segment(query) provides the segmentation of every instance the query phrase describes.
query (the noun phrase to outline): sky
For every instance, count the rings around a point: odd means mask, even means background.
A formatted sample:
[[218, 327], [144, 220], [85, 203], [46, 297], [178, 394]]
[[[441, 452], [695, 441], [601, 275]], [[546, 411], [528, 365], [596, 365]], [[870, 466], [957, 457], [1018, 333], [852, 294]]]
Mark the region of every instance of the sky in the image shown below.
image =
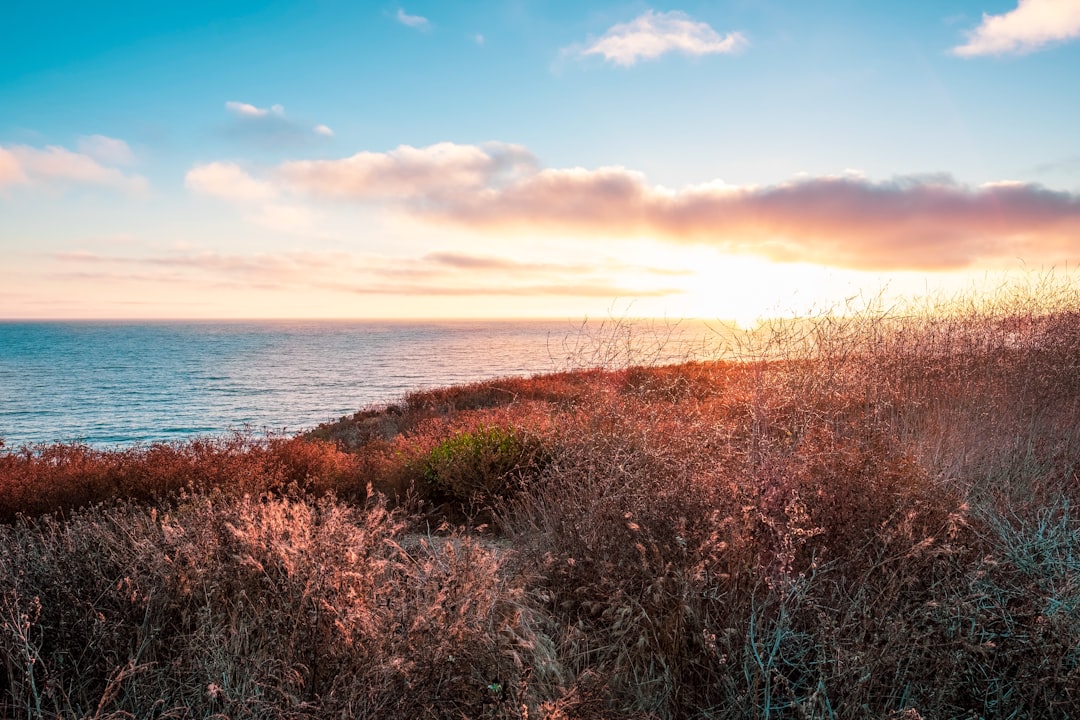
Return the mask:
[[148, 2], [6, 0], [0, 31], [0, 318], [376, 318], [653, 316], [736, 319], [741, 322], [870, 295], [944, 292], [994, 282], [1003, 274], [1075, 267], [1080, 250], [1080, 0], [946, 0], [902, 2], [723, 0], [666, 3], [549, 1], [372, 3], [341, 0]]

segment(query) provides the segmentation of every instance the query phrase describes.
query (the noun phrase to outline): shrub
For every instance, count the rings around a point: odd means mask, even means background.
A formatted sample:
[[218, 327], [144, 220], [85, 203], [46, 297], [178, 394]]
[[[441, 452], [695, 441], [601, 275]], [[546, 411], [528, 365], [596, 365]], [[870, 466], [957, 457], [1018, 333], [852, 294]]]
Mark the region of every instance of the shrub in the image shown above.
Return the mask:
[[492, 502], [507, 498], [530, 477], [535, 475], [545, 463], [542, 447], [538, 439], [519, 430], [480, 426], [474, 430], [457, 433], [439, 443], [422, 459], [421, 472], [425, 488], [432, 499], [442, 499], [478, 507], [490, 506]]

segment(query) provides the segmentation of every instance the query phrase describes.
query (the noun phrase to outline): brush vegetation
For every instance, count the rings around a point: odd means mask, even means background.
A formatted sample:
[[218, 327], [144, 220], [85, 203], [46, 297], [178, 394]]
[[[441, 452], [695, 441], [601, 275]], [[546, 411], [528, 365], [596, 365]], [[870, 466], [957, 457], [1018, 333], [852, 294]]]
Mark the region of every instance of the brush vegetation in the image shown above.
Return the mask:
[[412, 393], [396, 405], [368, 409], [295, 438], [234, 436], [110, 451], [69, 444], [0, 449], [0, 716], [33, 718], [928, 718], [1068, 718], [1080, 705], [1080, 301], [1067, 287], [1046, 284], [994, 304], [978, 300], [923, 312], [875, 310], [772, 323], [728, 344], [726, 359], [658, 366], [591, 368]]

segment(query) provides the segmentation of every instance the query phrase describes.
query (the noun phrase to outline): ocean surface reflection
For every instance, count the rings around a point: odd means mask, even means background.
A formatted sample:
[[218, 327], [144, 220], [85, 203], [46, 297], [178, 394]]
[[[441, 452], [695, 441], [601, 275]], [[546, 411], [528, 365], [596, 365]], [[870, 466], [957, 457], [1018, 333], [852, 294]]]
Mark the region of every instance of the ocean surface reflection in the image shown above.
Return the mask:
[[706, 354], [712, 329], [703, 323], [626, 322], [527, 321], [379, 322], [309, 321], [159, 322], [0, 322], [0, 436], [10, 448], [28, 442], [77, 441], [106, 446], [180, 439], [247, 428], [260, 432], [295, 432], [376, 403], [399, 400], [407, 391], [510, 375], [525, 375], [577, 367], [696, 358]]

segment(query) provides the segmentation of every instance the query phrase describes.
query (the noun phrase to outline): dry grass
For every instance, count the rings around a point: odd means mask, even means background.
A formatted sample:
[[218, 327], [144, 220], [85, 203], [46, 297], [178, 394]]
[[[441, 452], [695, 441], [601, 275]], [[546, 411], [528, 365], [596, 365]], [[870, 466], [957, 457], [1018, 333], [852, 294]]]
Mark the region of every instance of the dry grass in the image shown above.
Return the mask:
[[395, 406], [368, 409], [299, 438], [207, 440], [110, 452], [70, 445], [0, 451], [0, 558], [4, 717], [845, 718], [1071, 718], [1080, 704], [1080, 476], [1080, 303], [1072, 290], [1048, 284], [1004, 302], [952, 304], [942, 313], [874, 309], [773, 324], [739, 340], [725, 361], [625, 367], [623, 348], [586, 352], [585, 369], [414, 393]]

